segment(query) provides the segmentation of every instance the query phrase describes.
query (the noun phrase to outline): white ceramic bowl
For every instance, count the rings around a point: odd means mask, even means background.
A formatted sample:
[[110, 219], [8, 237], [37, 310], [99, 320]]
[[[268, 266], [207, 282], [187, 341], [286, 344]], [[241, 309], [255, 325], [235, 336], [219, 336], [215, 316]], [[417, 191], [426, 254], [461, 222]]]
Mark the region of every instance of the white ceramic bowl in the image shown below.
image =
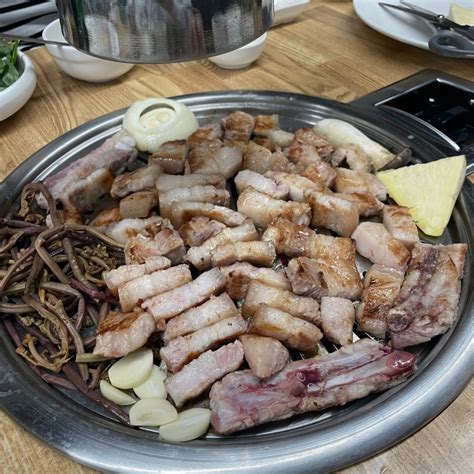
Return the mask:
[[244, 68], [248, 66], [260, 57], [263, 51], [267, 36], [267, 32], [255, 40], [239, 49], [218, 56], [210, 57], [209, 60], [221, 68], [230, 69], [237, 69]]
[[[78, 79], [90, 82], [105, 82], [115, 79], [129, 71], [135, 64], [123, 63], [101, 59], [86, 54], [69, 45], [65, 46], [46, 45], [46, 48], [53, 57], [58, 66], [67, 74]], [[43, 39], [62, 42], [66, 42], [62, 34], [59, 20], [55, 20], [45, 28], [42, 35]]]
[[36, 75], [33, 64], [29, 58], [25, 54], [18, 50], [18, 64], [20, 75], [16, 81], [8, 87], [0, 92], [0, 122], [12, 115], [24, 106], [31, 96], [36, 86]]

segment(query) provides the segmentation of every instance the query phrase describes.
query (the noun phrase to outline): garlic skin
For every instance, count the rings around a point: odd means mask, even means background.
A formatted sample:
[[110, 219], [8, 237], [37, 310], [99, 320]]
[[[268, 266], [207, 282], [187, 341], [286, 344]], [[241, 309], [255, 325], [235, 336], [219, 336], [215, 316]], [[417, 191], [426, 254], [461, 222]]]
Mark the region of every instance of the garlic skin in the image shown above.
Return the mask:
[[169, 402], [161, 398], [148, 398], [140, 400], [132, 406], [129, 413], [130, 419], [130, 424], [133, 426], [158, 426], [172, 422], [178, 419], [178, 415], [174, 406]]
[[164, 381], [166, 380], [167, 376], [158, 366], [154, 365], [151, 372], [150, 376], [141, 384], [133, 388], [134, 392], [140, 399], [153, 398], [159, 398], [166, 399], [167, 395], [167, 391], [165, 387]]
[[145, 348], [141, 348], [120, 359], [109, 369], [108, 374], [111, 384], [115, 387], [123, 389], [133, 388], [140, 385], [147, 380], [151, 373], [153, 368], [153, 354], [151, 349]]
[[116, 388], [109, 383], [105, 380], [101, 380], [99, 386], [101, 394], [107, 399], [121, 406], [130, 405], [135, 403], [136, 401], [135, 399], [126, 393]]
[[211, 413], [210, 409], [200, 408], [190, 408], [179, 413], [177, 420], [173, 422], [164, 425], [159, 428], [159, 433], [162, 439], [169, 442], [183, 442], [193, 440], [203, 435], [208, 431], [210, 423]]

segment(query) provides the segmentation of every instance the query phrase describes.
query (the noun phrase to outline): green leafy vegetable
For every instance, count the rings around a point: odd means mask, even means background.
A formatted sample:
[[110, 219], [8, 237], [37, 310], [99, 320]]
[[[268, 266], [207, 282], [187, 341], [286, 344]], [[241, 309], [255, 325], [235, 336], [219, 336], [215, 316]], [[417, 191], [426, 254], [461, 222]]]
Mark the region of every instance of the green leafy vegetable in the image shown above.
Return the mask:
[[17, 68], [17, 55], [18, 41], [13, 42], [0, 39], [0, 92], [12, 84], [19, 78], [19, 72]]

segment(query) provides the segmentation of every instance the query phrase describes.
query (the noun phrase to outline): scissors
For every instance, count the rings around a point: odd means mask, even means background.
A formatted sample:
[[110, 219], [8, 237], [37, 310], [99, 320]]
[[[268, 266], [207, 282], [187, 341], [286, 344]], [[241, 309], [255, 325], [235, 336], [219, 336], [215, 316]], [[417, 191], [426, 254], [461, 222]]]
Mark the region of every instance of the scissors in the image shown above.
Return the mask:
[[444, 16], [402, 0], [400, 2], [403, 6], [379, 2], [382, 6], [399, 10], [413, 14], [425, 20], [436, 29], [437, 33], [431, 37], [428, 43], [430, 51], [440, 55], [456, 58], [474, 58], [474, 26], [466, 25], [461, 25]]

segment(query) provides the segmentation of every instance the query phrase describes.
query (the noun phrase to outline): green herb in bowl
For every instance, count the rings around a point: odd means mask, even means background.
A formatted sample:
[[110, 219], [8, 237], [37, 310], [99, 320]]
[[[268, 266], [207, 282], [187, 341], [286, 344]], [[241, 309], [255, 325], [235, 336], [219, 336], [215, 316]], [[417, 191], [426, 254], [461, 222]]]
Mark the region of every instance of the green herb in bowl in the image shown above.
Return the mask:
[[17, 61], [18, 41], [13, 42], [0, 39], [0, 91], [4, 90], [12, 84], [18, 79], [20, 74], [17, 65]]

